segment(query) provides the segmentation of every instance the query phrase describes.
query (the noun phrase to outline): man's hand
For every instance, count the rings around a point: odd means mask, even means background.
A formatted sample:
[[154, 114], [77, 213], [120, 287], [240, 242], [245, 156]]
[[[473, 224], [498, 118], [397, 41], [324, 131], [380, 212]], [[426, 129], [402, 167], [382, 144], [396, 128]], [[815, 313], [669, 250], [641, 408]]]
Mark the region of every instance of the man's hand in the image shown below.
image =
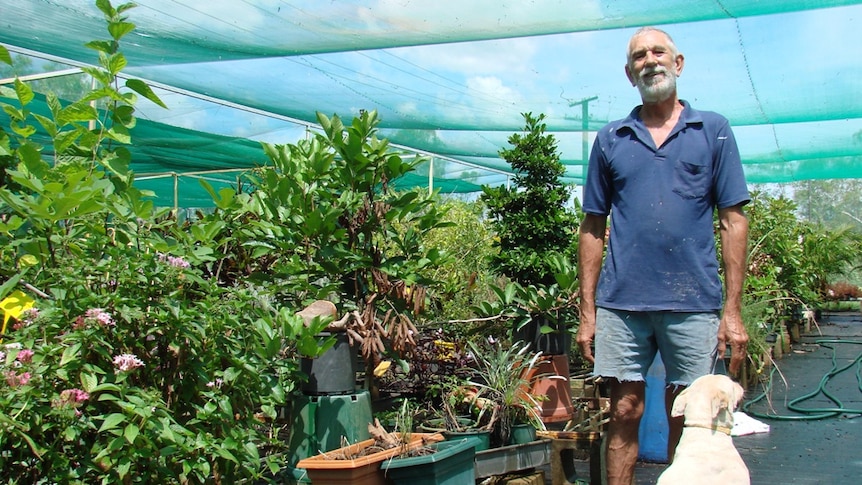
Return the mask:
[[583, 357], [590, 363], [594, 363], [595, 361], [592, 351], [592, 345], [595, 334], [595, 314], [590, 317], [585, 317], [582, 313], [579, 327], [576, 336], [576, 341]]
[[718, 347], [719, 357], [723, 358], [728, 344], [731, 349], [731, 359], [729, 369], [729, 373], [733, 376], [738, 376], [742, 366], [747, 356], [747, 346], [749, 338], [740, 313], [725, 311], [721, 320], [718, 333]]

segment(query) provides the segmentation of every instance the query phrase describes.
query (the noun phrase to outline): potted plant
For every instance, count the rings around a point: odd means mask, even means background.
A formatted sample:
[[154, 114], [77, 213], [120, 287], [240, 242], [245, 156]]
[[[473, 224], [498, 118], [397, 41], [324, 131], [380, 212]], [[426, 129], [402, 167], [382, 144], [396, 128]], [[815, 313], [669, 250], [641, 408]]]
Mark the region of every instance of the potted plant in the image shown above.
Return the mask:
[[541, 360], [541, 354], [532, 352], [525, 342], [516, 342], [511, 345], [504, 345], [500, 342], [491, 343], [491, 348], [481, 348], [471, 341], [468, 346], [477, 360], [477, 369], [470, 383], [478, 389], [478, 395], [484, 405], [493, 404], [491, 423], [491, 448], [477, 453], [474, 461], [475, 475], [477, 479], [538, 467], [550, 463], [551, 439], [536, 439], [523, 443], [512, 443], [513, 430], [520, 425], [526, 425], [534, 429], [546, 430], [540, 414], [540, 403], [543, 398], [532, 394], [532, 381], [537, 377], [536, 366]]
[[540, 358], [540, 354], [531, 352], [529, 346], [519, 341], [507, 347], [499, 343], [492, 344], [488, 350], [471, 341], [467, 345], [475, 357], [477, 367], [473, 378], [467, 383], [477, 389], [476, 402], [483, 408], [491, 407], [492, 416], [488, 425], [491, 430], [491, 446], [508, 445], [513, 425], [525, 424], [541, 429], [545, 429], [539, 413], [540, 406], [539, 399], [530, 393], [531, 384], [528, 379], [535, 376], [534, 369]]
[[[381, 466], [382, 473], [396, 485], [404, 484], [417, 485], [461, 485], [467, 483], [474, 483], [474, 458], [476, 451], [476, 442], [472, 438], [462, 438], [431, 443], [426, 446], [406, 451], [394, 457], [384, 460]], [[412, 429], [415, 411], [405, 399], [397, 418], [400, 429]]]
[[[534, 118], [531, 113], [523, 113], [526, 123], [523, 134], [513, 134], [508, 140], [513, 148], [501, 150], [500, 154], [516, 172], [513, 187], [483, 187], [482, 201], [487, 205], [489, 218], [498, 236], [495, 244], [500, 251], [491, 258], [491, 266], [496, 272], [509, 278], [512, 283], [497, 290], [504, 312], [512, 321], [513, 340], [523, 340], [546, 354], [568, 354], [571, 344], [571, 331], [576, 322], [576, 310], [577, 278], [571, 262], [576, 261], [577, 251], [576, 229], [579, 222], [576, 212], [566, 207], [571, 197], [571, 190], [561, 182], [565, 169], [560, 161], [554, 136], [545, 134], [544, 114]], [[562, 272], [568, 274], [564, 284], [559, 283], [557, 275]], [[567, 268], [561, 262], [568, 262]]]
[[565, 421], [571, 418], [573, 411], [571, 388], [569, 381], [569, 353], [572, 327], [568, 322], [577, 321], [578, 307], [577, 300], [578, 282], [574, 264], [567, 258], [560, 255], [549, 255], [547, 259], [553, 272], [554, 283], [540, 288], [533, 285], [525, 286], [513, 281], [504, 288], [495, 289], [498, 299], [492, 302], [485, 302], [476, 308], [478, 313], [487, 316], [496, 315], [513, 322], [512, 341], [521, 341], [530, 348], [541, 351], [541, 357], [531, 370], [533, 375], [528, 377], [533, 395], [544, 396], [540, 408], [541, 419], [545, 422]]
[[424, 310], [427, 278], [422, 276], [444, 260], [438, 250], [420, 245], [422, 235], [444, 224], [433, 194], [417, 189], [402, 192], [390, 183], [412, 171], [426, 159], [405, 157], [377, 135], [380, 120], [376, 111], [363, 111], [350, 123], [318, 113], [322, 133], [293, 145], [262, 144], [271, 164], [260, 168], [249, 180], [253, 187], [270, 186], [277, 190], [256, 201], [264, 214], [282, 214], [286, 206], [292, 208], [290, 217], [280, 217], [292, 241], [270, 231], [260, 235], [270, 245], [292, 251], [277, 269], [292, 276], [287, 280], [301, 283], [307, 299], [324, 297], [333, 301], [342, 317], [330, 325], [329, 330], [346, 333], [351, 346], [358, 349], [365, 363], [365, 387], [375, 396], [374, 370], [384, 357], [402, 357], [414, 350], [417, 331], [413, 322]]
[[414, 456], [400, 456], [385, 460], [381, 466], [382, 473], [396, 485], [456, 485], [471, 484], [475, 482], [474, 461], [476, 450], [473, 440], [466, 438], [447, 440], [430, 444], [424, 449], [428, 451], [418, 453]]
[[376, 419], [373, 424], [369, 424], [369, 432], [372, 437], [366, 440], [352, 444], [345, 443], [343, 447], [300, 460], [295, 467], [304, 471], [312, 483], [324, 483], [334, 485], [387, 485], [387, 479], [380, 466], [385, 460], [400, 456], [409, 457], [411, 453], [432, 443], [443, 441], [444, 437], [439, 433], [416, 433], [409, 430], [398, 429], [388, 433]]
[[490, 400], [479, 396], [478, 388], [468, 383], [464, 377], [451, 376], [439, 385], [440, 395], [439, 407], [434, 407], [429, 417], [420, 427], [425, 430], [441, 432], [448, 440], [471, 439], [477, 452], [489, 449], [491, 442], [491, 428], [493, 424], [492, 418], [494, 407]]

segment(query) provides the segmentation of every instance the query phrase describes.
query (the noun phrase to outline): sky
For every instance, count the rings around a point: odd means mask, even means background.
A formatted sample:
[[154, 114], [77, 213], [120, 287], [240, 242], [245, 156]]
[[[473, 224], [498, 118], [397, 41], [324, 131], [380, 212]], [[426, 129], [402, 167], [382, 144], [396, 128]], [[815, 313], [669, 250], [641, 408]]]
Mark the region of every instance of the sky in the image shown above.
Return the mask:
[[[543, 0], [511, 3], [502, 11], [497, 0], [419, 2], [398, 0], [320, 2], [316, 0], [209, 0], [205, 3], [164, 0], [141, 0], [128, 14], [140, 26], [124, 49], [145, 52], [151, 39], [185, 41], [188, 34], [197, 42], [182, 45], [185, 53], [211, 57], [210, 50], [195, 47], [216, 48], [222, 59], [161, 66], [131, 66], [126, 72], [278, 113], [276, 117], [262, 116], [178, 94], [160, 92], [170, 110], [140, 103], [140, 116], [187, 128], [277, 143], [292, 143], [306, 135], [306, 126], [289, 119], [314, 120], [313, 111], [350, 118], [364, 109], [378, 109], [385, 133], [430, 136], [445, 143], [452, 156], [495, 157], [510, 134], [523, 127], [522, 112], [542, 113], [558, 140], [564, 161], [583, 165], [580, 100], [589, 98], [590, 144], [595, 130], [608, 121], [626, 116], [640, 99], [624, 75], [625, 47], [634, 29], [626, 26], [662, 19], [687, 62], [679, 83], [680, 96], [699, 109], [717, 111], [730, 119], [745, 159], [756, 162], [830, 156], [860, 156], [856, 135], [862, 132], [862, 67], [858, 54], [861, 5], [798, 12], [674, 23], [676, 19], [714, 18], [725, 14], [715, 9], [749, 13], [783, 4], [775, 2], [665, 0], [645, 10], [638, 1]], [[16, 14], [50, 21], [44, 2], [35, 0], [16, 1]], [[601, 30], [488, 40], [474, 39], [530, 31], [550, 32], [598, 26]], [[12, 0], [0, 0], [0, 16], [7, 12]], [[91, 4], [91, 0], [68, 0], [63, 6]], [[379, 50], [376, 45], [407, 45]], [[788, 8], [804, 1], [786, 0]]]

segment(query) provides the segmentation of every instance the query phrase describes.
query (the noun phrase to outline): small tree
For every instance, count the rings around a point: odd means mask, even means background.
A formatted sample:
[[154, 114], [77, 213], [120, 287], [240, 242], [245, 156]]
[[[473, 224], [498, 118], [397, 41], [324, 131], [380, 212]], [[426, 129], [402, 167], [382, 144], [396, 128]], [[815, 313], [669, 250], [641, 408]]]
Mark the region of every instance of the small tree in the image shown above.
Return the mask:
[[[491, 268], [513, 280], [505, 289], [498, 289], [499, 303], [480, 306], [480, 312], [488, 315], [501, 314], [514, 320], [514, 330], [521, 330], [531, 321], [542, 334], [561, 331], [564, 326], [571, 327], [577, 317], [577, 279], [575, 269], [577, 249], [576, 231], [579, 221], [575, 211], [566, 207], [572, 191], [559, 180], [566, 170], [560, 161], [554, 136], [545, 134], [544, 114], [534, 118], [531, 113], [524, 113], [526, 123], [523, 134], [513, 134], [508, 141], [514, 148], [501, 150], [500, 155], [515, 169], [514, 187], [483, 187], [482, 199], [488, 207], [488, 213], [498, 237], [495, 246], [500, 251], [491, 257]], [[527, 334], [526, 339], [536, 338]]]
[[553, 254], [574, 258], [576, 254], [576, 243], [575, 230], [579, 222], [575, 212], [565, 208], [572, 191], [559, 180], [565, 172], [554, 136], [545, 134], [546, 126], [542, 121], [545, 116], [533, 117], [531, 113], [525, 113], [526, 126], [523, 134], [515, 133], [507, 140], [514, 148], [501, 150], [500, 155], [515, 169], [514, 187], [483, 187], [482, 199], [488, 207], [488, 214], [499, 238], [495, 245], [500, 251], [491, 258], [492, 268], [522, 285], [537, 284], [551, 284], [555, 281], [548, 257]]

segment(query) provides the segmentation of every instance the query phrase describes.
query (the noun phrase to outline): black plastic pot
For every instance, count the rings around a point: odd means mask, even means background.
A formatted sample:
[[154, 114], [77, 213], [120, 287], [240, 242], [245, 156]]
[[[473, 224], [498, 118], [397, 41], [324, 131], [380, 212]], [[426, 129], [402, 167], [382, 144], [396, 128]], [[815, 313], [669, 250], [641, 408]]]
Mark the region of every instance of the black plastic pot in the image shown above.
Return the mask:
[[523, 341], [527, 343], [532, 351], [539, 351], [546, 355], [567, 355], [571, 349], [572, 341], [572, 336], [568, 329], [565, 325], [559, 325], [555, 332], [542, 334], [540, 330], [544, 324], [554, 328], [555, 325], [544, 319], [533, 318], [531, 321], [519, 328], [514, 328], [512, 332], [512, 341]]
[[[300, 370], [309, 377], [308, 381], [302, 384], [301, 389], [304, 394], [313, 396], [322, 395], [340, 395], [354, 393], [356, 389], [356, 371], [354, 353], [349, 343], [346, 333], [342, 332], [333, 333], [336, 339], [336, 343], [322, 355], [314, 359], [302, 358], [300, 364]], [[322, 333], [321, 336], [329, 336], [329, 333]]]

